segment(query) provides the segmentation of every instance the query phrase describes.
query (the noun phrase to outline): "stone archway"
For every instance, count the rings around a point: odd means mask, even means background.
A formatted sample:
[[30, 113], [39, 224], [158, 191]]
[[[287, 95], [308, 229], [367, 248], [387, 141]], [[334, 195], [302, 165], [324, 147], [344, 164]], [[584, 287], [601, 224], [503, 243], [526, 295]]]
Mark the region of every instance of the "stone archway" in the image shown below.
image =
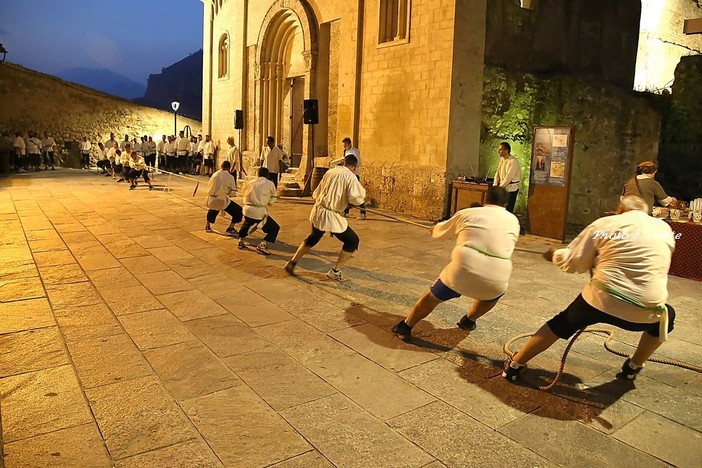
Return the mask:
[[[317, 37], [318, 28], [314, 12], [308, 4], [302, 0], [278, 0], [269, 9], [264, 19], [259, 33], [254, 70], [256, 105], [255, 133], [258, 149], [263, 146], [266, 136], [272, 135], [279, 141], [291, 138], [290, 121], [293, 88], [292, 84], [296, 79], [303, 96], [297, 92], [297, 98], [311, 99], [315, 97], [317, 52], [318, 48]], [[301, 173], [306, 174], [311, 170], [310, 157], [312, 153], [312, 144], [308, 125], [303, 127], [301, 136], [302, 156], [300, 166]]]

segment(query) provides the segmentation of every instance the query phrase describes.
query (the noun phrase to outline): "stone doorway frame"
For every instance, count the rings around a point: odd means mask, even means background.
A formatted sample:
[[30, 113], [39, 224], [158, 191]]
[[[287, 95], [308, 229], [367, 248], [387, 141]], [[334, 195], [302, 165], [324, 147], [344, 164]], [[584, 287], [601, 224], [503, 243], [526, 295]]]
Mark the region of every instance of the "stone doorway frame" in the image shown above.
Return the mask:
[[[318, 25], [314, 11], [310, 5], [304, 0], [276, 0], [269, 9], [265, 16], [260, 29], [257, 42], [254, 67], [255, 116], [254, 125], [256, 147], [260, 150], [265, 143], [268, 116], [272, 109], [269, 100], [272, 94], [271, 87], [271, 81], [278, 78], [282, 71], [283, 64], [271, 60], [273, 53], [278, 52], [271, 43], [276, 37], [274, 28], [280, 26], [279, 22], [286, 12], [292, 12], [301, 26], [303, 41], [303, 56], [305, 64], [304, 81], [304, 99], [314, 99], [316, 95], [316, 78], [318, 51]], [[314, 162], [311, 158], [313, 149], [309, 125], [304, 125], [303, 132], [303, 155], [299, 167], [300, 173], [306, 177], [311, 172]]]

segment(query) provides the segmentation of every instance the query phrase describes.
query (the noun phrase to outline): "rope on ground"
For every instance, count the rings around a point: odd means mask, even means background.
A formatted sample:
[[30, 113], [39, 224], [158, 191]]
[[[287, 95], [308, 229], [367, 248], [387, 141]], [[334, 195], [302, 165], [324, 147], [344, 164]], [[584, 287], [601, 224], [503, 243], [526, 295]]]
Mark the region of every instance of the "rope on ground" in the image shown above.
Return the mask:
[[[610, 343], [614, 336], [614, 330], [603, 328], [587, 328], [578, 331], [570, 340], [564, 351], [561, 360], [559, 369], [556, 375], [553, 379], [550, 384], [538, 387], [540, 390], [547, 391], [551, 390], [557, 383], [563, 372], [568, 354], [577, 338], [583, 333], [604, 333], [608, 335], [603, 344], [606, 350], [621, 357], [629, 358], [629, 354], [617, 350], [611, 347]], [[651, 357], [648, 361], [674, 366], [702, 373], [702, 367], [678, 361], [665, 358], [659, 358]], [[514, 337], [507, 341], [503, 348], [503, 352], [510, 357], [513, 357], [515, 353], [510, 349], [510, 345], [514, 342], [521, 339], [531, 337], [533, 334], [526, 333]]]

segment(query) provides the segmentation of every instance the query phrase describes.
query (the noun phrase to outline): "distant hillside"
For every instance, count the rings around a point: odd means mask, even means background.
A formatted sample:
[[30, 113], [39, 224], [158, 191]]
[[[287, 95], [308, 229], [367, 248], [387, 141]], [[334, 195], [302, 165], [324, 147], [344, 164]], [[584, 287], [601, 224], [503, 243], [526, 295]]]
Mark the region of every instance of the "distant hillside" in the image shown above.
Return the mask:
[[80, 84], [109, 94], [127, 99], [133, 99], [144, 95], [145, 90], [145, 86], [119, 74], [106, 69], [74, 68], [61, 71], [55, 75], [64, 80]]
[[175, 100], [180, 102], [179, 113], [201, 121], [202, 109], [202, 76], [203, 52], [200, 50], [168, 67], [163, 68], [161, 74], [153, 74], [149, 76], [146, 92], [143, 97], [134, 100], [139, 103], [172, 112], [170, 103]]

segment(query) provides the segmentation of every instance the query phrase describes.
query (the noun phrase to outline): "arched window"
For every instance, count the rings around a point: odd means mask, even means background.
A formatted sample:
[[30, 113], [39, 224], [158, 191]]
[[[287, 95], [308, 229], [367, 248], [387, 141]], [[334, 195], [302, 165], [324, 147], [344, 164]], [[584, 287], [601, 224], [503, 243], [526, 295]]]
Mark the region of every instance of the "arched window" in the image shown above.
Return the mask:
[[219, 43], [218, 54], [218, 78], [223, 78], [227, 77], [228, 73], [228, 65], [229, 43], [228, 36], [226, 33], [221, 36]]

